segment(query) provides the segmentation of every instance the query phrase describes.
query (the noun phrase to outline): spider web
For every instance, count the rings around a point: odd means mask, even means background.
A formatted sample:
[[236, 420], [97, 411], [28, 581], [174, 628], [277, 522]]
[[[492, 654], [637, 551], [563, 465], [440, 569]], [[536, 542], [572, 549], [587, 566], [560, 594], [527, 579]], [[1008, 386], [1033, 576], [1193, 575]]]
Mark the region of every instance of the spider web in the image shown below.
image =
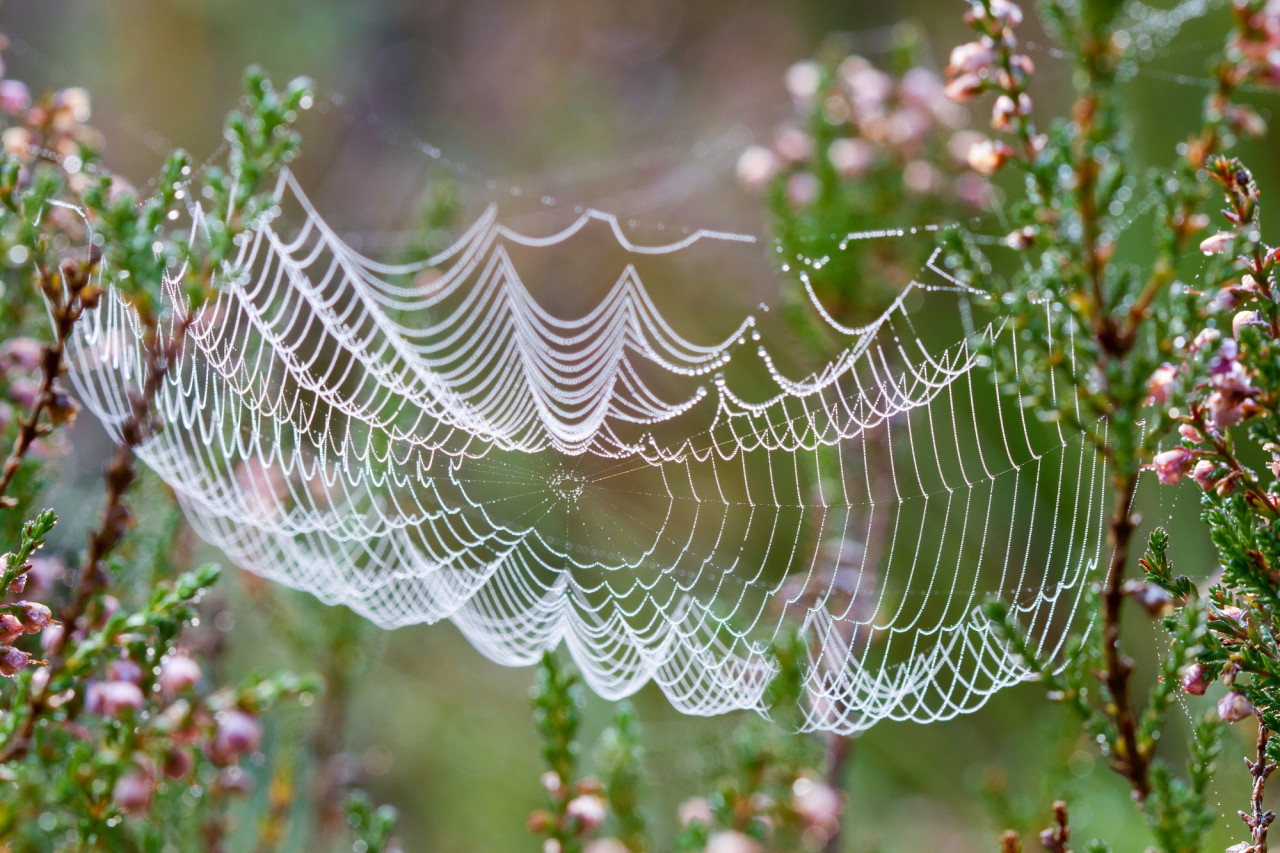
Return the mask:
[[[918, 319], [990, 313], [987, 295], [960, 286], [932, 263], [873, 324], [849, 329], [813, 307], [844, 347], [819, 368], [792, 376], [761, 318], [749, 315], [718, 341], [696, 343], [678, 333], [628, 262], [595, 306], [569, 319], [545, 308], [521, 279], [522, 260], [555, 247], [611, 241], [629, 256], [676, 258], [702, 244], [749, 242], [742, 235], [700, 230], [664, 246], [633, 243], [613, 216], [590, 209], [555, 233], [529, 235], [503, 225], [492, 207], [450, 249], [416, 264], [389, 265], [364, 257], [336, 236], [287, 172], [276, 189], [280, 211], [248, 231], [212, 302], [198, 309], [154, 406], [161, 426], [138, 453], [174, 490], [198, 534], [255, 573], [352, 608], [385, 627], [450, 619], [492, 661], [521, 666], [563, 643], [596, 693], [618, 699], [654, 681], [678, 709], [696, 715], [763, 707], [763, 691], [776, 670], [768, 644], [794, 626], [809, 640], [807, 726], [849, 733], [888, 718], [933, 721], [976, 709], [995, 691], [1028, 676], [977, 609], [990, 595], [1007, 599], [1040, 654], [1057, 655], [1102, 552], [1106, 487], [1098, 455], [1080, 438], [1038, 422], [1014, 391], [997, 387], [985, 351], [1000, 346], [1017, 358], [1017, 339], [1000, 317], [939, 347], [917, 330]], [[144, 363], [138, 318], [114, 292], [72, 341], [73, 380], [83, 399], [117, 438]], [[173, 284], [168, 297], [175, 316], [188, 310]]]

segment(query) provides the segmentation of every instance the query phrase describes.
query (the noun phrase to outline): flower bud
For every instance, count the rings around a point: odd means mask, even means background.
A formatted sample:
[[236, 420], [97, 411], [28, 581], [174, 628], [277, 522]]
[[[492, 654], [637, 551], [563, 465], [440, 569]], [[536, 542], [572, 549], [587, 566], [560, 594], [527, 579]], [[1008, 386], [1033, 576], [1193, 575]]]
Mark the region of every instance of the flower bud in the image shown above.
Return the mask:
[[598, 827], [604, 820], [607, 814], [605, 803], [601, 797], [593, 794], [587, 794], [576, 797], [567, 804], [565, 812], [566, 816], [578, 820], [585, 830], [590, 831]]
[[630, 853], [629, 848], [620, 841], [614, 838], [600, 838], [592, 841], [585, 847], [583, 853]]
[[30, 655], [24, 651], [8, 646], [1, 646], [0, 651], [0, 676], [12, 677], [26, 668], [31, 662]]
[[732, 830], [727, 830], [716, 833], [710, 837], [704, 853], [761, 853], [762, 848], [757, 841], [742, 833]]
[[1012, 155], [1012, 151], [1008, 146], [1001, 142], [989, 140], [984, 140], [973, 145], [968, 153], [968, 165], [975, 171], [987, 177], [994, 175]]
[[1210, 682], [1206, 669], [1202, 664], [1194, 663], [1184, 670], [1181, 680], [1181, 687], [1184, 692], [1191, 695], [1204, 695]]
[[1171, 390], [1177, 375], [1177, 368], [1173, 365], [1165, 363], [1155, 369], [1148, 381], [1147, 387], [1149, 404], [1162, 406], [1169, 401]]
[[687, 827], [694, 823], [700, 823], [708, 827], [712, 825], [714, 821], [713, 814], [707, 799], [703, 797], [693, 797], [684, 801], [679, 805], [677, 814], [679, 825], [683, 827]]
[[540, 783], [544, 790], [553, 796], [559, 797], [564, 790], [563, 782], [557, 772], [551, 771], [545, 771], [540, 778]]
[[154, 781], [149, 775], [139, 770], [134, 770], [125, 774], [118, 779], [112, 793], [113, 800], [118, 808], [127, 815], [136, 816], [145, 814], [150, 807], [154, 791]]
[[1156, 472], [1159, 482], [1166, 485], [1176, 484], [1186, 472], [1189, 467], [1193, 457], [1190, 451], [1182, 447], [1176, 447], [1158, 454], [1154, 457], [1152, 466]]
[[256, 751], [260, 746], [262, 735], [262, 724], [252, 715], [242, 710], [236, 709], [219, 714], [212, 746], [212, 755], [216, 760], [228, 761], [238, 756]]
[[37, 602], [19, 601], [14, 605], [19, 611], [17, 615], [25, 631], [29, 633], [37, 633], [50, 624], [52, 616], [50, 608], [43, 604]]
[[1203, 459], [1198, 461], [1192, 469], [1191, 474], [1192, 478], [1202, 490], [1209, 491], [1216, 477], [1216, 466], [1209, 460]]
[[110, 662], [107, 669], [109, 681], [126, 682], [136, 685], [141, 685], [143, 674], [142, 667], [129, 658], [120, 658]]
[[1229, 249], [1234, 240], [1234, 235], [1229, 232], [1224, 231], [1213, 234], [1201, 241], [1199, 248], [1206, 255], [1222, 254]]
[[531, 813], [526, 823], [528, 830], [535, 834], [543, 834], [550, 830], [555, 824], [555, 818], [551, 813], [545, 810], [537, 810]]
[[192, 687], [199, 685], [202, 679], [202, 672], [198, 663], [185, 654], [172, 654], [164, 658], [161, 662], [161, 672], [159, 678], [160, 686], [165, 693], [172, 695]]
[[1131, 592], [1134, 601], [1139, 604], [1150, 617], [1157, 618], [1167, 615], [1173, 610], [1173, 597], [1169, 592], [1156, 584], [1146, 583], [1139, 583]]
[[10, 613], [0, 613], [0, 644], [7, 645], [11, 643], [23, 634], [24, 630], [22, 624], [18, 618]]
[[777, 174], [779, 165], [776, 155], [769, 149], [760, 145], [754, 145], [745, 149], [739, 157], [736, 167], [737, 180], [742, 187], [752, 192], [761, 192]]
[[1254, 711], [1252, 703], [1241, 690], [1233, 690], [1222, 697], [1217, 706], [1218, 715], [1224, 722], [1233, 723], [1244, 719], [1252, 715]]
[[129, 681], [108, 681], [104, 682], [91, 682], [86, 689], [85, 698], [85, 710], [92, 713], [114, 718], [119, 717], [127, 711], [138, 711], [144, 706], [145, 698], [139, 686]]
[[165, 776], [171, 779], [180, 779], [186, 777], [191, 771], [194, 763], [189, 750], [179, 746], [172, 746], [165, 754], [162, 760], [160, 769]]
[[797, 172], [789, 177], [786, 184], [785, 193], [788, 202], [797, 209], [807, 208], [817, 197], [821, 188], [820, 181], [814, 174], [807, 172]]
[[1264, 326], [1266, 325], [1260, 313], [1256, 310], [1247, 310], [1236, 313], [1233, 318], [1232, 325], [1233, 338], [1239, 339], [1241, 329], [1248, 325], [1259, 326]]
[[794, 782], [792, 808], [808, 826], [818, 829], [828, 834], [838, 828], [842, 807], [841, 798], [837, 792], [828, 785], [806, 777], [801, 777]]
[[0, 83], [0, 110], [10, 115], [18, 115], [27, 109], [31, 103], [31, 97], [28, 87], [20, 81], [9, 79], [2, 79]]

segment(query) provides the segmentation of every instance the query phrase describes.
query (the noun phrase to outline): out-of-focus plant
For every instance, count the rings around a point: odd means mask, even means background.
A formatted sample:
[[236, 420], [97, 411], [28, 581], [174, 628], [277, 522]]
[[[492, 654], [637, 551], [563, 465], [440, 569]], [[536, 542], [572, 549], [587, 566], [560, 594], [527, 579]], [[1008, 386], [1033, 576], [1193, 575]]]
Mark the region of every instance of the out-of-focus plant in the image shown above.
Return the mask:
[[[227, 166], [198, 170], [183, 151], [168, 156], [149, 195], [140, 193], [103, 167], [101, 135], [89, 126], [90, 99], [83, 89], [67, 89], [36, 99], [19, 80], [0, 78], [3, 154], [0, 164], [0, 274], [4, 295], [0, 324], [0, 441], [8, 449], [0, 466], [0, 537], [7, 543], [0, 583], [0, 731], [0, 846], [7, 850], [88, 849], [282, 849], [290, 836], [297, 787], [286, 762], [269, 770], [273, 741], [287, 740], [297, 714], [287, 706], [311, 704], [317, 680], [284, 672], [250, 677], [238, 685], [214, 685], [199, 620], [200, 600], [219, 575], [212, 566], [181, 574], [180, 524], [160, 486], [138, 468], [134, 451], [157, 429], [150, 407], [182, 342], [192, 312], [229, 276], [239, 236], [276, 206], [271, 191], [277, 171], [299, 150], [295, 121], [312, 100], [309, 82], [299, 79], [278, 90], [258, 71], [248, 73], [244, 102], [226, 120]], [[83, 548], [50, 553], [56, 517], [42, 506], [45, 473], [68, 447], [78, 406], [63, 385], [70, 336], [111, 291], [130, 302], [140, 320], [145, 372], [131, 391], [118, 445], [105, 463], [103, 508]], [[356, 803], [349, 821], [365, 850], [390, 850], [393, 817]], [[185, 296], [186, 307], [164, 308], [166, 286]], [[258, 778], [271, 780], [266, 797], [245, 796]], [[206, 213], [197, 231], [188, 224], [197, 203]], [[152, 512], [139, 520], [130, 506], [144, 501]]]
[[[679, 831], [674, 848], [681, 853], [762, 853], [767, 850], [823, 850], [837, 837], [843, 805], [842, 794], [824, 781], [819, 770], [825, 751], [815, 738], [795, 734], [802, 721], [803, 664], [808, 646], [792, 633], [772, 649], [779, 668], [764, 698], [771, 712], [768, 719], [751, 713], [735, 728], [720, 766], [713, 772], [708, 794], [683, 801], [676, 816]], [[620, 704], [611, 726], [602, 734], [595, 753], [600, 776], [579, 774], [581, 691], [577, 674], [552, 655], [545, 655], [539, 670], [533, 697], [535, 722], [549, 769], [541, 778], [551, 806], [537, 811], [528, 820], [531, 831], [543, 838], [543, 853], [641, 853], [654, 849], [640, 804], [644, 778], [639, 732], [630, 705]]]
[[[785, 76], [796, 116], [777, 128], [771, 146], [752, 145], [739, 156], [736, 175], [744, 188], [762, 195], [771, 212], [779, 264], [789, 280], [805, 282], [829, 313], [846, 326], [874, 320], [917, 274], [934, 246], [928, 236], [914, 241], [862, 240], [854, 235], [952, 221], [987, 209], [994, 198], [988, 181], [967, 166], [968, 152], [983, 136], [966, 128], [968, 112], [948, 98], [942, 78], [917, 61], [919, 36], [914, 27], [901, 26], [886, 71], [862, 56], [844, 53], [835, 39], [814, 58], [794, 64]], [[812, 309], [801, 287], [783, 292], [792, 322], [823, 345], [830, 330], [812, 321]]]

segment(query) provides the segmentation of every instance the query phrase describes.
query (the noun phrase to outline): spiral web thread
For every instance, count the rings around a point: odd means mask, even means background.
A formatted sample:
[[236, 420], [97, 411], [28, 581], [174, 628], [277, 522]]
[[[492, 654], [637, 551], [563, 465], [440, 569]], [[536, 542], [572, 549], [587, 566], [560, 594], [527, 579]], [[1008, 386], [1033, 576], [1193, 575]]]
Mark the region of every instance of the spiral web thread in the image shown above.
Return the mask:
[[[527, 664], [563, 642], [595, 692], [621, 698], [653, 680], [684, 713], [709, 714], [762, 706], [764, 689], [776, 669], [767, 645], [794, 625], [809, 639], [807, 726], [848, 733], [886, 718], [933, 721], [976, 709], [997, 689], [1028, 677], [977, 609], [991, 595], [1008, 601], [1041, 655], [1057, 655], [1103, 548], [1105, 483], [1097, 456], [1081, 439], [1036, 421], [1017, 395], [996, 386], [980, 341], [1018, 351], [1013, 332], [999, 320], [947, 347], [933, 347], [916, 332], [913, 317], [964, 312], [986, 296], [959, 286], [932, 265], [880, 318], [862, 329], [829, 324], [846, 346], [820, 370], [795, 380], [784, 374], [753, 316], [718, 344], [696, 344], [675, 332], [628, 264], [606, 296], [584, 315], [566, 320], [542, 308], [522, 282], [512, 255], [578, 240], [609, 239], [633, 255], [673, 253], [702, 241], [750, 239], [703, 231], [666, 246], [634, 245], [611, 216], [590, 210], [562, 232], [536, 238], [505, 228], [491, 209], [450, 249], [417, 265], [391, 266], [362, 257], [336, 237], [287, 173], [276, 191], [281, 205], [301, 213], [291, 230], [268, 218], [247, 233], [212, 302], [199, 310], [154, 407], [162, 427], [140, 450], [140, 457], [172, 486], [196, 531], [246, 569], [354, 609], [385, 627], [449, 619], [488, 657], [506, 665]], [[117, 437], [143, 362], [137, 316], [113, 293], [72, 342], [73, 379], [83, 399]], [[170, 287], [174, 312], [187, 310]]]

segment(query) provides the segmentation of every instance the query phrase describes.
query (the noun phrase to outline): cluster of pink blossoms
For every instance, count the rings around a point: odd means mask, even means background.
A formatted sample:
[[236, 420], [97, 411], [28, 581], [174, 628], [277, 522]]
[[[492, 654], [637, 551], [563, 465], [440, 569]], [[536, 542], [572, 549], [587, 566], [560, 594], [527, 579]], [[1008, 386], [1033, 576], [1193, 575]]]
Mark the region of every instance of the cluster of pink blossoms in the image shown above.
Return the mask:
[[[779, 126], [770, 146], [752, 145], [742, 152], [737, 165], [737, 177], [743, 188], [760, 193], [778, 179], [784, 179], [784, 197], [797, 210], [805, 209], [818, 198], [822, 185], [819, 174], [828, 170], [845, 180], [862, 179], [879, 172], [897, 177], [908, 194], [924, 197], [950, 194], [974, 208], [987, 206], [991, 190], [983, 179], [964, 168], [970, 147], [982, 137], [964, 129], [967, 113], [948, 98], [943, 82], [934, 72], [917, 66], [897, 78], [873, 66], [867, 59], [852, 54], [832, 69], [812, 59], [796, 63], [786, 73], [786, 85], [800, 121]], [[934, 164], [947, 158], [935, 156], [942, 147], [951, 155], [950, 167]]]
[[[839, 828], [843, 807], [842, 795], [829, 785], [807, 774], [794, 778], [786, 796], [779, 801], [761, 791], [737, 803], [734, 808], [734, 822], [740, 826], [755, 825], [765, 837], [773, 836], [776, 825], [782, 823], [799, 830], [803, 850], [820, 850]], [[765, 849], [755, 837], [737, 829], [721, 829], [710, 833], [704, 853], [761, 853]], [[678, 821], [682, 828], [698, 823], [710, 829], [716, 822], [709, 800], [703, 797], [694, 797], [682, 803], [678, 811]]]
[[[1029, 149], [1028, 154], [1037, 153], [1046, 143], [1045, 136], [1036, 133], [1031, 119], [1033, 104], [1027, 89], [1035, 66], [1030, 57], [1017, 51], [1018, 45], [1015, 29], [1023, 20], [1021, 8], [1007, 0], [974, 3], [965, 19], [978, 35], [976, 40], [962, 44], [953, 49], [946, 71], [946, 94], [955, 101], [966, 104], [982, 94], [995, 93], [990, 124], [996, 131], [1016, 135]], [[1017, 153], [1005, 141], [982, 138], [969, 147], [966, 158], [969, 166], [981, 175], [992, 176]]]

